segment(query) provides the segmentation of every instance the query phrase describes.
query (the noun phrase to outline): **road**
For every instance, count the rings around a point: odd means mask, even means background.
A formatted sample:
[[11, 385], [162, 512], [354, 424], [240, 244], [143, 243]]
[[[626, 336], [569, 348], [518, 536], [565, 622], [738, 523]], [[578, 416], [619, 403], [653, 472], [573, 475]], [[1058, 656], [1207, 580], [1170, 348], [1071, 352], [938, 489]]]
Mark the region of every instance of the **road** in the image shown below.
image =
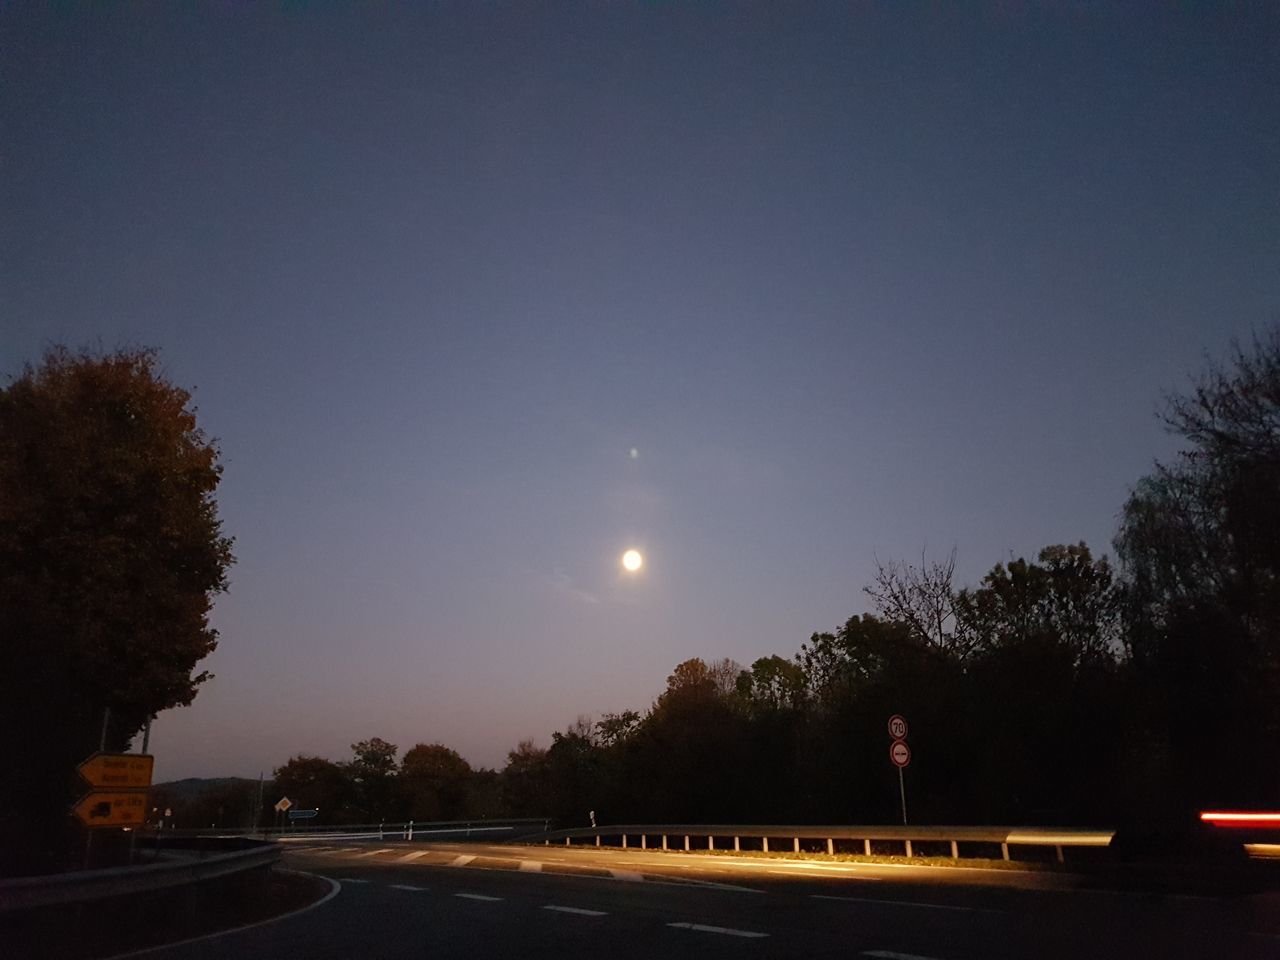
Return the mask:
[[210, 960], [233, 957], [278, 960], [380, 960], [507, 957], [550, 958], [711, 958], [816, 957], [955, 960], [998, 960], [1002, 958], [1280, 958], [1280, 898], [1273, 894], [1226, 899], [1109, 892], [1086, 889], [1078, 878], [1039, 873], [879, 864], [855, 864], [574, 847], [427, 843], [314, 841], [289, 845], [286, 865], [334, 879], [337, 895], [311, 910], [264, 925], [147, 953], [148, 960]]

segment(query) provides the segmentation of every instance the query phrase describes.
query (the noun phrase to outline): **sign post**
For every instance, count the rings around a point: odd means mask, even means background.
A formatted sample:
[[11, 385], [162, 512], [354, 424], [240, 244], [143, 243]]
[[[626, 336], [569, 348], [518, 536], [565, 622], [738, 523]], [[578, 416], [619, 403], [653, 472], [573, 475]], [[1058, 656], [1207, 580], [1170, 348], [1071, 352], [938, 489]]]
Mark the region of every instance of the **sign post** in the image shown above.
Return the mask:
[[905, 717], [896, 714], [890, 717], [888, 724], [888, 731], [892, 739], [889, 753], [891, 761], [897, 768], [900, 791], [902, 818], [904, 826], [908, 823], [903, 770], [911, 762], [911, 751], [905, 739], [909, 729]]

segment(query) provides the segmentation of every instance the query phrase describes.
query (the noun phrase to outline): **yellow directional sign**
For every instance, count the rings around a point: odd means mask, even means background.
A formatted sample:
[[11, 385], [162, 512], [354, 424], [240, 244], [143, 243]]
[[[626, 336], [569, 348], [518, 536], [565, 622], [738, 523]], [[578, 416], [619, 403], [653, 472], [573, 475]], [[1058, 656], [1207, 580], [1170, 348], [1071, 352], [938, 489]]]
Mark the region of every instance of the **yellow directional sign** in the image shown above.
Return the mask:
[[112, 827], [137, 826], [144, 823], [147, 810], [147, 793], [143, 791], [126, 792], [122, 791], [94, 791], [83, 797], [73, 808], [74, 813], [85, 826], [92, 827]]
[[78, 771], [91, 787], [111, 789], [145, 789], [151, 785], [154, 757], [146, 754], [124, 754], [96, 753], [78, 765]]

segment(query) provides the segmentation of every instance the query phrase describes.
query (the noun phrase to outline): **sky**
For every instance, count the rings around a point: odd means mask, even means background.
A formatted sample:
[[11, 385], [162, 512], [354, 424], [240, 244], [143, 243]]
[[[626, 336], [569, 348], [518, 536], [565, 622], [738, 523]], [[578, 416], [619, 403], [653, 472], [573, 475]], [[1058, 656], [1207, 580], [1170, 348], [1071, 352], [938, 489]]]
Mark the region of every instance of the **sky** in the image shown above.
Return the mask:
[[[194, 391], [201, 426], [219, 439], [225, 471], [217, 502], [238, 561], [212, 617], [221, 639], [194, 705], [160, 714], [151, 737], [157, 777], [259, 775], [300, 752], [344, 759], [357, 739], [446, 743], [476, 765], [500, 766], [519, 739], [543, 744], [580, 715], [647, 708], [682, 659], [792, 655], [808, 637], [865, 610], [877, 561], [956, 553], [959, 581], [973, 584], [995, 563], [1081, 539], [1107, 553], [1130, 486], [1176, 447], [1156, 417], [1162, 397], [1280, 312], [1280, 8], [1274, 4], [611, 3], [213, 4], [0, 5], [0, 374], [14, 375], [51, 345], [159, 348], [166, 377]], [[628, 547], [645, 554], [638, 576], [619, 565]]]

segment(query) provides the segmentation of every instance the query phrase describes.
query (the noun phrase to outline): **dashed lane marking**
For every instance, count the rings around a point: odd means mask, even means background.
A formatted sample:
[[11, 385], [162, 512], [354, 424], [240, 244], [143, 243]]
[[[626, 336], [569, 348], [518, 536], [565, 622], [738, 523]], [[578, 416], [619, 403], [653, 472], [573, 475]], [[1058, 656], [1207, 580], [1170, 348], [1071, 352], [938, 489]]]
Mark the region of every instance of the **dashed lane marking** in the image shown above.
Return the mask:
[[392, 852], [392, 848], [381, 848], [357, 854], [355, 858], [360, 858], [376, 856], [376, 855], [384, 853]]
[[460, 898], [486, 902], [499, 902], [505, 898], [478, 894], [464, 893], [455, 893], [453, 896]]
[[542, 868], [542, 863], [537, 861], [524, 860], [520, 862], [519, 870], [522, 872], [541, 872]]
[[[844, 879], [855, 880], [861, 882], [881, 882], [883, 878], [871, 876], [850, 875]], [[794, 871], [778, 870], [769, 870], [768, 873], [780, 875], [795, 876]], [[842, 898], [834, 898], [837, 899], [844, 899]]]
[[370, 881], [366, 879], [350, 878], [338, 878], [339, 882], [343, 883], [362, 884], [368, 884]]
[[470, 863], [476, 859], [476, 855], [459, 855], [447, 865], [451, 867], [463, 867]]
[[604, 916], [608, 914], [604, 911], [601, 911], [567, 906], [551, 905], [546, 905], [542, 909], [570, 914], [586, 916]]
[[633, 882], [644, 882], [643, 875], [637, 872], [631, 871], [613, 869], [609, 868], [608, 872], [615, 880], [619, 880]]
[[933, 909], [961, 912], [972, 912], [998, 914], [1002, 914], [1007, 911], [997, 909], [948, 905], [910, 901], [905, 901], [881, 898], [841, 897], [822, 895], [809, 895], [816, 899], [840, 900], [850, 902], [888, 906]]
[[398, 858], [398, 862], [411, 862], [427, 855], [430, 851], [423, 850], [421, 851], [415, 851], [404, 855]]
[[882, 960], [936, 960], [936, 958], [898, 952], [877, 950], [878, 951], [865, 951], [860, 954], [865, 957], [880, 958]]
[[418, 892], [426, 891], [428, 888], [419, 886], [400, 884], [389, 884], [390, 888], [407, 891]]
[[742, 930], [709, 925], [681, 922], [666, 924], [672, 928], [734, 936], [742, 938], [766, 938], [768, 934], [759, 932]]

